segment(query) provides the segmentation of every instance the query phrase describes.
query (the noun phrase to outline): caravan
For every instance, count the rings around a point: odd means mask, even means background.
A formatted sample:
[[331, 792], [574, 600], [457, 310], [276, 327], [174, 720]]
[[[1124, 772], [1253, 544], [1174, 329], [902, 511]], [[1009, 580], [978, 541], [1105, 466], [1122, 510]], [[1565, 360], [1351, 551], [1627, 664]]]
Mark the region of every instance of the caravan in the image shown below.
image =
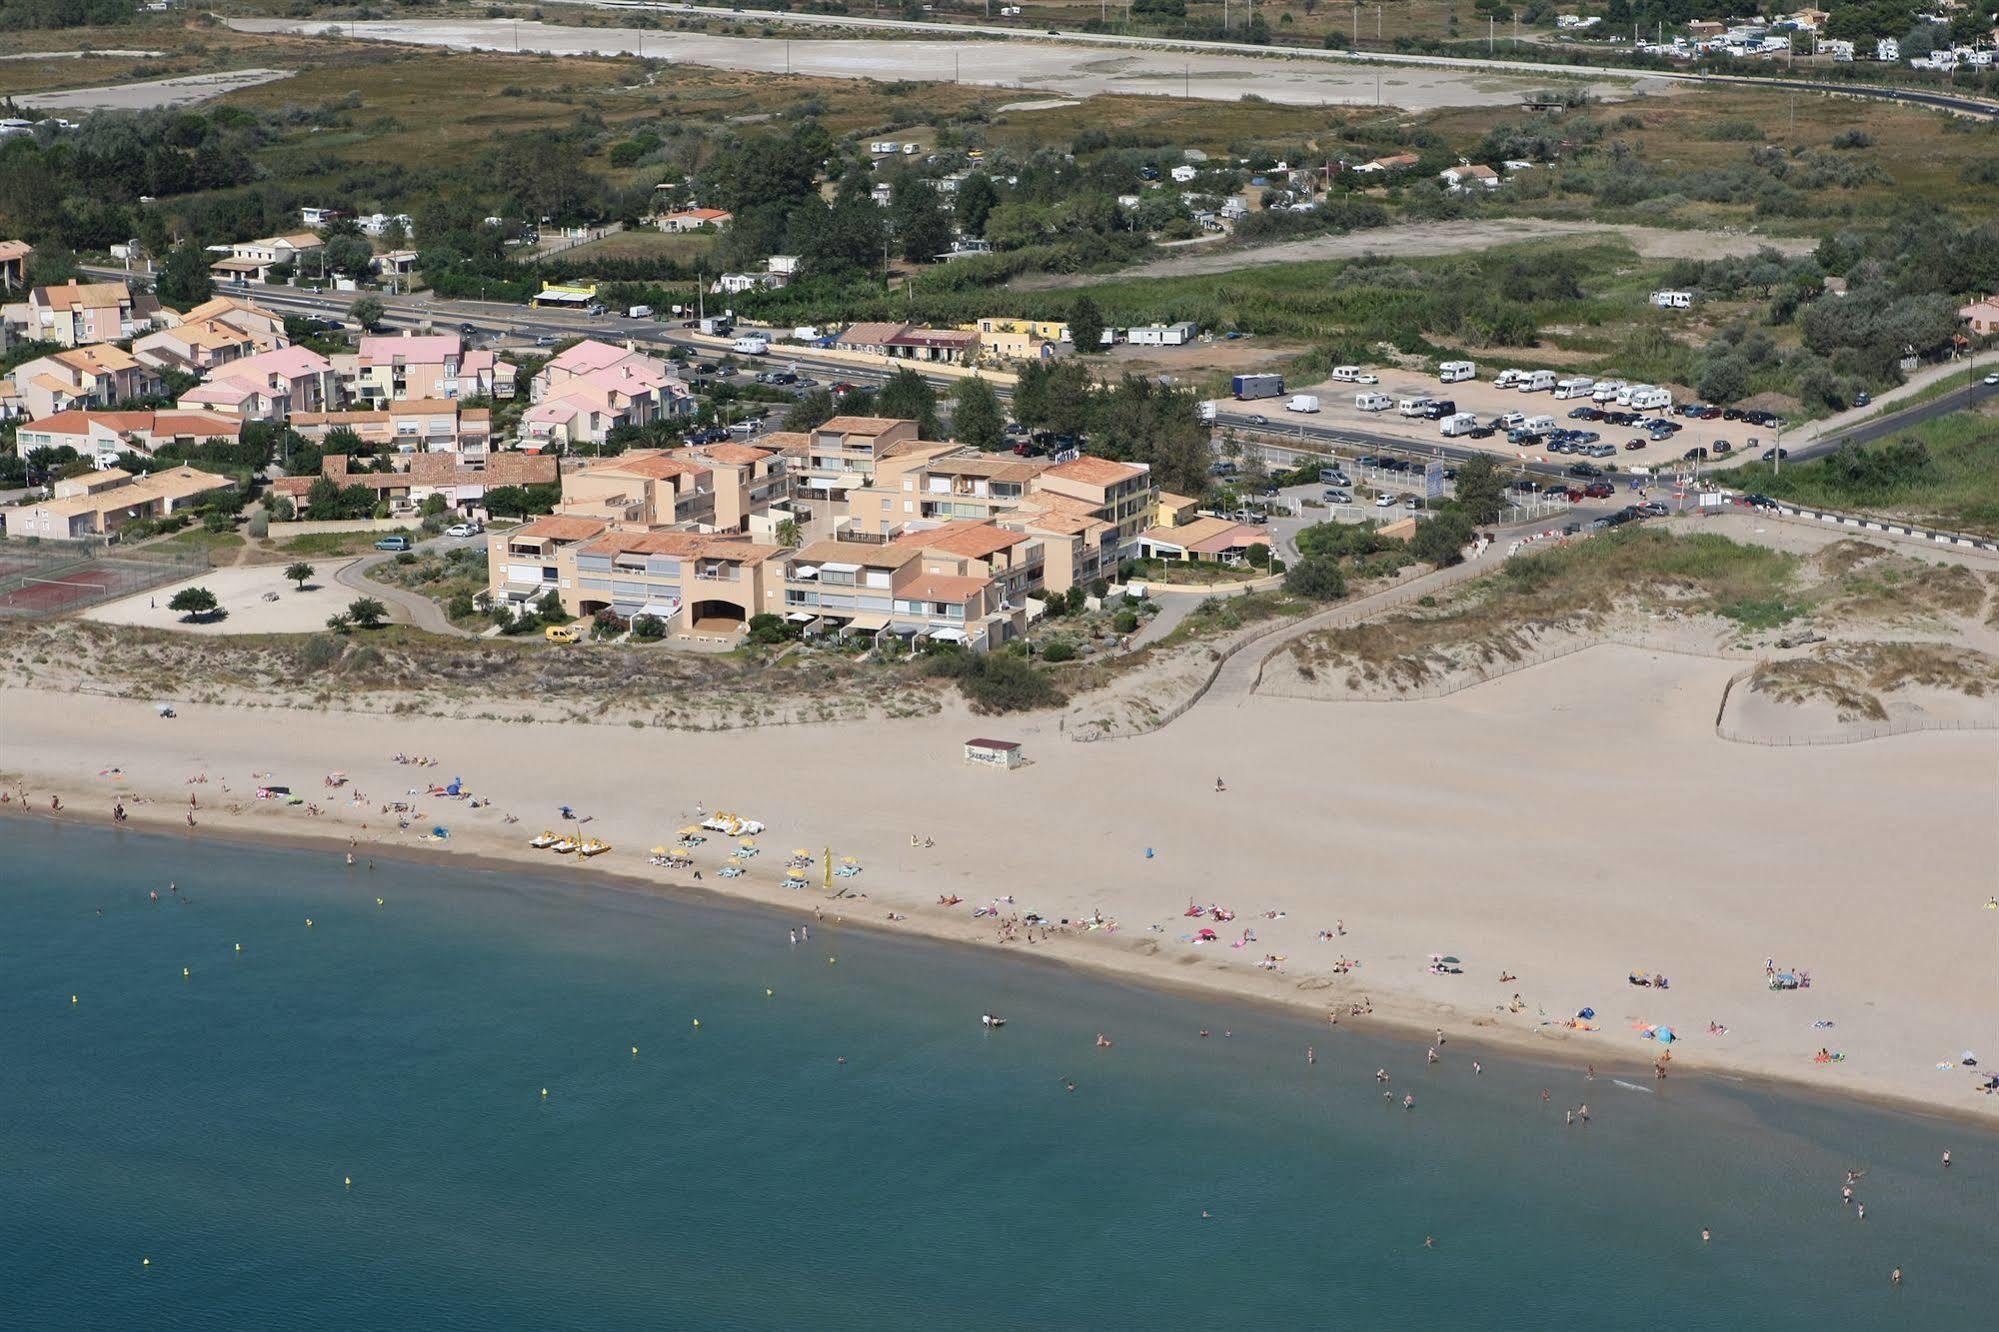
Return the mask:
[[1510, 369], [1499, 371], [1493, 382], [1495, 389], [1512, 389], [1520, 386], [1528, 377], [1526, 372]]
[[1439, 366], [1439, 379], [1446, 384], [1473, 379], [1476, 375], [1476, 364], [1468, 361], [1446, 361]]
[[1445, 417], [1440, 424], [1441, 433], [1446, 437], [1453, 437], [1469, 434], [1479, 427], [1479, 419], [1474, 413], [1462, 412]]
[[1412, 419], [1426, 416], [1426, 410], [1431, 400], [1426, 396], [1419, 396], [1401, 399], [1397, 405], [1398, 413], [1403, 417]]
[[1556, 384], [1553, 395], [1557, 399], [1568, 399], [1586, 397], [1592, 394], [1595, 382], [1592, 378], [1580, 376], [1563, 379]]
[[1532, 371], [1519, 382], [1519, 387], [1523, 393], [1551, 391], [1556, 387], [1556, 377], [1552, 371]]
[[1620, 379], [1605, 379], [1597, 383], [1592, 396], [1594, 401], [1600, 404], [1607, 404], [1616, 400], [1618, 393], [1627, 387], [1627, 382]]
[[1386, 410], [1395, 405], [1394, 400], [1386, 395], [1376, 392], [1362, 392], [1355, 395], [1355, 407], [1364, 412], [1378, 412]]

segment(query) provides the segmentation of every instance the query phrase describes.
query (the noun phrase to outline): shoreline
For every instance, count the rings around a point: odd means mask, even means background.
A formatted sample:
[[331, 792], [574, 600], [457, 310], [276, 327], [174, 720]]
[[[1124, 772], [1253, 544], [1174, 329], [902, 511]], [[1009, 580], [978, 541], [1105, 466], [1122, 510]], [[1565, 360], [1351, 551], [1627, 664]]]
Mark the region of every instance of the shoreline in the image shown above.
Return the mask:
[[[916, 936], [927, 945], [969, 949], [1053, 967], [1099, 982], [1113, 981], [1153, 993], [1217, 1001], [1269, 1015], [1300, 1019], [1324, 1011], [1324, 1006], [1277, 994], [1258, 994], [1225, 982], [1155, 974], [1073, 936], [1055, 936], [1042, 951], [1024, 953], [973, 939], [941, 918], [908, 916], [893, 923], [828, 912], [811, 923], [861, 929], [882, 939]], [[67, 806], [57, 814], [8, 802], [0, 813], [60, 828], [66, 823], [98, 832], [134, 831], [147, 836], [205, 836], [226, 844], [345, 855], [348, 839], [336, 832], [252, 829], [239, 823], [210, 826], [215, 810], [204, 810], [195, 831], [165, 815], [156, 802], [129, 811], [125, 824]], [[1715, 1066], [1676, 1071], [1673, 1077], [1729, 1082], [1768, 1094], [1802, 1097], [1828, 1106], [1856, 1105], [1905, 1117], [1999, 1132], [1999, 1123], [1973, 1107], [1950, 1105], [1868, 1089], [1837, 1089], [1780, 1072]], [[1571, 1037], [1541, 1037], [1538, 1028], [1518, 1029], [1474, 1019], [1466, 1032], [1443, 1027], [1447, 1035], [1572, 1071], [1597, 1065], [1606, 1078], [1649, 1079], [1650, 1065], [1641, 1057], [1613, 1050], [1599, 1056], [1568, 1048]], [[692, 899], [712, 908], [766, 910], [776, 914], [806, 905], [804, 900], [678, 878], [654, 877], [597, 863], [588, 872], [602, 887], [646, 897]], [[546, 858], [491, 850], [466, 852], [392, 841], [360, 839], [354, 853], [404, 864], [504, 873], [556, 885]], [[1446, 1008], [1420, 1015], [1399, 1006], [1344, 1018], [1342, 1023], [1380, 1040], [1407, 1037], [1423, 1045], [1437, 1026], [1459, 1016]], [[870, 899], [817, 899], [815, 907]]]

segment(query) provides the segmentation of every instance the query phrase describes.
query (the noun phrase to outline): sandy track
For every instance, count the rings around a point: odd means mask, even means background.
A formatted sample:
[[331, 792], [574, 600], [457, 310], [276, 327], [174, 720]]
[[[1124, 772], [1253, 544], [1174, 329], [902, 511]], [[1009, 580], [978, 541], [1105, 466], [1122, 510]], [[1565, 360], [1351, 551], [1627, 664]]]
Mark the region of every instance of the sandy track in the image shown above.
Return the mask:
[[296, 71], [267, 69], [243, 69], [99, 87], [21, 95], [13, 99], [19, 104], [47, 112], [125, 110], [143, 110], [190, 105], [242, 89], [290, 77]]
[[[1809, 253], [1816, 245], [1812, 239], [1764, 236], [1730, 231], [1685, 230], [1525, 218], [1508, 218], [1412, 224], [1270, 244], [1178, 254], [1118, 272], [1116, 278], [1167, 278], [1229, 272], [1245, 268], [1292, 263], [1355, 258], [1368, 254], [1388, 254], [1401, 257], [1457, 254], [1521, 242], [1569, 236], [1615, 236], [1629, 241], [1641, 256], [1652, 258], [1709, 258], [1751, 254], [1766, 246], [1787, 254]], [[1038, 274], [1015, 280], [1010, 286], [1019, 290], [1058, 288], [1105, 281], [1102, 274]]]

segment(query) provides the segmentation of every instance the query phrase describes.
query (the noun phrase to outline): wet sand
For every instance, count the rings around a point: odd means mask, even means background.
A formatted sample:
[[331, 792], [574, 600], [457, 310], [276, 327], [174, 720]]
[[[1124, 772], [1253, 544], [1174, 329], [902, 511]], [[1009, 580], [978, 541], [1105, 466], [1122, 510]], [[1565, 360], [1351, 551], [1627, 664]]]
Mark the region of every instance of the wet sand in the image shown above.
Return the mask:
[[[1105, 94], [1167, 95], [1232, 102], [1251, 95], [1289, 105], [1393, 105], [1419, 111], [1449, 106], [1513, 106], [1524, 92], [1547, 86], [1551, 77], [1395, 66], [1368, 67], [1312, 60], [1174, 51], [1104, 48], [1034, 41], [824, 40], [737, 37], [624, 28], [571, 27], [534, 22], [482, 21], [380, 21], [343, 23], [281, 19], [229, 19], [229, 26], [241, 32], [318, 35], [334, 32], [355, 38], [468, 50], [542, 52], [563, 55], [643, 54], [647, 58], [742, 71], [830, 78], [945, 81], [1045, 91], [1074, 99]], [[1610, 77], [1588, 85], [1602, 97], [1628, 96], [1632, 79]]]
[[[692, 883], [644, 864], [646, 851], [695, 819], [697, 800], [770, 825], [745, 878], [718, 877], [727, 839], [714, 835], [696, 854], [704, 889], [1058, 960], [1325, 1014], [1370, 998], [1378, 1020], [1464, 1032], [1558, 1057], [1645, 1066], [1661, 1049], [1633, 1024], [1671, 1024], [1675, 1069], [1753, 1075], [1999, 1120], [1999, 1100], [1972, 1094], [1973, 1070], [1935, 1068], [1969, 1048], [1999, 1058], [1999, 981], [1990, 970], [1999, 912], [1984, 910], [1999, 827], [1992, 818], [1999, 740], [1989, 733], [1910, 736], [1829, 750], [1744, 748], [1713, 736], [1713, 699], [1731, 664], [1607, 647], [1431, 703], [1334, 704], [1264, 698], [1195, 710], [1164, 731], [1138, 740], [1075, 745], [1043, 718], [992, 721], [955, 714], [909, 721], [701, 733], [184, 706], [170, 722], [142, 703], [11, 690], [0, 705], [6, 771], [24, 773], [38, 811], [56, 789], [77, 818], [102, 819], [121, 790], [135, 815], [179, 826], [190, 788], [202, 799], [197, 835], [360, 837], [363, 845], [489, 857], [555, 872]], [[567, 802], [616, 850], [585, 866], [525, 847]], [[453, 776], [496, 803], [486, 811], [425, 797], [409, 834], [384, 825], [377, 804]], [[858, 857], [867, 868], [830, 901], [817, 863], [807, 888], [786, 889], [782, 863], [792, 847]], [[1118, 924], [1007, 942], [971, 909], [1010, 896], [1001, 911]], [[966, 766], [959, 745], [975, 733], [1023, 740], [1031, 765], [1009, 774]], [[250, 799], [253, 772], [269, 772], [328, 808], [321, 818]], [[1770, 993], [1764, 959], [1813, 972], [1811, 990]], [[327, 770], [345, 770], [371, 801], [355, 810], [320, 784]], [[1182, 916], [1190, 900], [1235, 912], [1227, 922]], [[1594, 1033], [1552, 1025], [1587, 1006], [1597, 1011]], [[1431, 953], [1462, 957], [1463, 975], [1432, 975]], [[1670, 990], [1630, 986], [1636, 970], [1666, 972]], [[393, 765], [396, 751], [439, 756], [435, 769]], [[441, 822], [450, 841], [424, 844], [415, 835]], [[1847, 1054], [1842, 1064], [1814, 1064], [1820, 1046]]]

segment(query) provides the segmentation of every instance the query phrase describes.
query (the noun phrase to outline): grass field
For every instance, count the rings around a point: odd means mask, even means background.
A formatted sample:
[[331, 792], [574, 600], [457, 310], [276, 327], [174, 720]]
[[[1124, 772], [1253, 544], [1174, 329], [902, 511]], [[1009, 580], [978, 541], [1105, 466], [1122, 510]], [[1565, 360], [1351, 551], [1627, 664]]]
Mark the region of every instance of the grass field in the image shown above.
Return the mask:
[[560, 256], [564, 262], [587, 262], [593, 259], [617, 260], [638, 259], [655, 259], [688, 265], [715, 249], [716, 237], [712, 235], [664, 233], [653, 229], [629, 229], [562, 251]]
[[1806, 504], [1912, 519], [1943, 528], [1983, 535], [1999, 535], [1999, 414], [1962, 411], [1930, 421], [1847, 454], [1784, 467], [1779, 474], [1760, 462], [1743, 467], [1731, 478], [1744, 489]]

